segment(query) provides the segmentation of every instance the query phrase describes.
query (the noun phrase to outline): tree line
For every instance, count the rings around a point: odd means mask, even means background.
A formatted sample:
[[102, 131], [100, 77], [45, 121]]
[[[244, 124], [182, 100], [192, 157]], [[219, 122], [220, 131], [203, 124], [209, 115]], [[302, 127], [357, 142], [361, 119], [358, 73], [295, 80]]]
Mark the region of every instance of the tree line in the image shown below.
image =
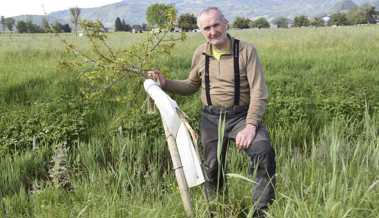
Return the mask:
[[[379, 13], [374, 6], [367, 4], [361, 5], [363, 6], [355, 7], [347, 12], [338, 12], [332, 14], [325, 19], [322, 17], [316, 17], [310, 18], [304, 15], [296, 16], [291, 24], [293, 27], [313, 26], [320, 27], [318, 26], [334, 25], [338, 26], [364, 24], [374, 24], [379, 16]], [[12, 18], [7, 18], [1, 16], [2, 31], [14, 31], [15, 29], [20, 33], [33, 33], [56, 32], [69, 32], [73, 31], [77, 32], [78, 28], [80, 13], [81, 12], [80, 8], [69, 8], [72, 25], [55, 22], [53, 24], [49, 24], [47, 19], [43, 20], [42, 26], [32, 23], [32, 21], [16, 21]], [[168, 19], [167, 15], [172, 16], [176, 18], [176, 9], [174, 5], [157, 3], [149, 6], [146, 13], [146, 19], [148, 24], [136, 25], [127, 24], [124, 19], [117, 17], [114, 23], [114, 31], [135, 31], [140, 32], [162, 27], [166, 23]], [[232, 23], [232, 27], [241, 29], [250, 28], [269, 28], [273, 24], [280, 28], [289, 28], [290, 20], [286, 17], [279, 17], [275, 18], [269, 22], [266, 18], [262, 17], [252, 20], [248, 18], [240, 17], [236, 17]], [[195, 15], [191, 13], [186, 13], [179, 16], [176, 20], [176, 26], [180, 28], [181, 31], [191, 31], [198, 29]]]
[[[347, 25], [370, 24], [376, 24], [376, 17], [379, 17], [379, 13], [374, 6], [367, 4], [361, 5], [363, 6], [353, 8], [349, 11], [345, 12], [338, 12], [334, 13], [329, 16], [317, 17], [310, 18], [304, 15], [294, 17], [293, 24], [294, 27], [300, 27], [313, 26], [317, 27], [324, 26], [334, 26], [332, 25], [340, 26]], [[270, 28], [270, 23], [264, 18], [259, 18], [253, 21], [247, 18], [241, 17], [237, 17], [234, 21], [232, 25], [235, 28], [243, 29], [246, 28]], [[289, 28], [290, 20], [286, 17], [277, 17], [270, 22], [275, 25], [279, 28]]]

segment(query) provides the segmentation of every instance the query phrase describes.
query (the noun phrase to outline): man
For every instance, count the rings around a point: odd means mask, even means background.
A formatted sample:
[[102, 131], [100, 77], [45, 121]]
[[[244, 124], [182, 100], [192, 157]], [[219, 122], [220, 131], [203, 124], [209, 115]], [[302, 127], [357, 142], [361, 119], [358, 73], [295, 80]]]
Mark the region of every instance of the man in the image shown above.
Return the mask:
[[[207, 192], [211, 197], [223, 186], [223, 180], [220, 176], [217, 159], [218, 125], [220, 117], [226, 118], [224, 140], [235, 140], [237, 149], [245, 151], [249, 158], [249, 173], [257, 175], [253, 193], [253, 201], [257, 216], [264, 216], [263, 212], [274, 199], [275, 173], [275, 154], [271, 145], [267, 129], [262, 125], [261, 121], [266, 108], [268, 93], [261, 64], [254, 46], [248, 43], [232, 38], [227, 34], [228, 22], [220, 10], [215, 7], [210, 7], [201, 12], [197, 20], [198, 25], [207, 42], [198, 47], [193, 56], [191, 70], [187, 80], [168, 80], [157, 71], [154, 72], [155, 78], [159, 79], [162, 89], [185, 95], [195, 93], [201, 86], [201, 99], [203, 106], [200, 123], [201, 141], [204, 151], [204, 164], [207, 178], [206, 187]], [[224, 143], [221, 160], [222, 167], [225, 161], [226, 147], [227, 143]]]

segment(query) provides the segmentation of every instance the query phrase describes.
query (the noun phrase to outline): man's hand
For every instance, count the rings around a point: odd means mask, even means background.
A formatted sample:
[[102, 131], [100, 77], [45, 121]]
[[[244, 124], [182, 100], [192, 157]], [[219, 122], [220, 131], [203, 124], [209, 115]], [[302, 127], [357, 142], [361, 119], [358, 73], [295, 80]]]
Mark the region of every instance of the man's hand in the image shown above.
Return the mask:
[[147, 72], [148, 77], [149, 77], [154, 80], [157, 81], [159, 81], [161, 89], [162, 88], [164, 88], [166, 84], [166, 79], [162, 73], [158, 70], [151, 70]]
[[256, 126], [249, 124], [247, 124], [245, 128], [238, 133], [236, 137], [236, 146], [238, 150], [246, 149], [249, 147], [253, 140], [256, 134]]

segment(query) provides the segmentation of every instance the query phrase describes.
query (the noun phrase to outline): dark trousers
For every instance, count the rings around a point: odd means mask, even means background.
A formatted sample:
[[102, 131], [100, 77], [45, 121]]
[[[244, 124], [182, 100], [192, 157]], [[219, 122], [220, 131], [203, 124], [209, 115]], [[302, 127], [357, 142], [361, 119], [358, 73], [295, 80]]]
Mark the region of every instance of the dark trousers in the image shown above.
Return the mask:
[[[218, 136], [218, 129], [220, 114], [225, 115], [225, 123], [224, 142], [221, 153], [221, 166], [225, 166], [225, 157], [227, 149], [227, 144], [228, 140], [235, 140], [237, 133], [245, 127], [245, 121], [247, 113], [247, 106], [235, 106], [228, 108], [222, 109], [212, 106], [205, 106], [202, 111], [200, 124], [201, 138], [204, 154], [203, 156], [205, 172], [207, 179], [205, 186], [209, 197], [215, 196], [216, 192], [221, 190], [225, 179], [223, 176], [224, 172], [218, 168], [217, 152]], [[275, 153], [271, 145], [267, 129], [263, 125], [259, 125], [257, 129], [256, 135], [251, 144], [245, 151], [249, 159], [249, 175], [255, 174], [255, 180], [256, 184], [252, 184], [254, 188], [252, 194], [255, 209], [261, 209], [265, 208], [274, 200], [275, 196], [274, 190], [275, 184]]]

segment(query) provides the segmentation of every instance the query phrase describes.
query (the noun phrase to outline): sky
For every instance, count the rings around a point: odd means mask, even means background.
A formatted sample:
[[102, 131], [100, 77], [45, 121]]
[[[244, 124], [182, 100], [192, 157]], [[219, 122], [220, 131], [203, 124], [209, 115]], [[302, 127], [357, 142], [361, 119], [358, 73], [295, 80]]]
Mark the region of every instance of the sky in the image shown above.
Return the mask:
[[5, 17], [29, 14], [38, 15], [43, 15], [45, 12], [48, 13], [55, 11], [68, 9], [68, 8], [76, 6], [83, 8], [97, 7], [118, 2], [122, 0], [0, 0], [1, 4], [0, 9], [0, 16], [5, 16]]

